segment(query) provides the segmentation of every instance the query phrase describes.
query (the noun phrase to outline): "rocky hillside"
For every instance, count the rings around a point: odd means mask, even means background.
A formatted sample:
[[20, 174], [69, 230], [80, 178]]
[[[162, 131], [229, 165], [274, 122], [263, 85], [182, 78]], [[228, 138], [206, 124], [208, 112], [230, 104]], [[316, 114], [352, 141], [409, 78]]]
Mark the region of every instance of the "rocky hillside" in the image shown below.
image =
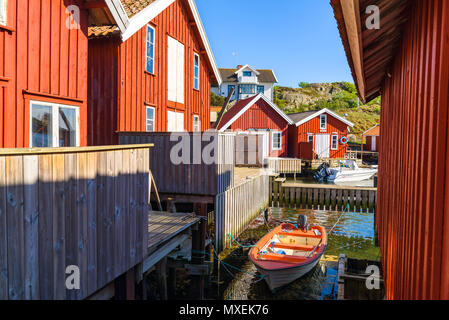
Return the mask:
[[274, 102], [286, 113], [292, 113], [318, 109], [327, 108], [345, 117], [350, 121], [354, 123], [355, 127], [351, 130], [353, 134], [359, 135], [379, 122], [380, 116], [380, 98], [374, 100], [365, 105], [359, 104], [354, 84], [346, 82], [324, 83], [310, 83], [300, 82], [299, 88], [279, 87], [275, 87], [275, 98]]

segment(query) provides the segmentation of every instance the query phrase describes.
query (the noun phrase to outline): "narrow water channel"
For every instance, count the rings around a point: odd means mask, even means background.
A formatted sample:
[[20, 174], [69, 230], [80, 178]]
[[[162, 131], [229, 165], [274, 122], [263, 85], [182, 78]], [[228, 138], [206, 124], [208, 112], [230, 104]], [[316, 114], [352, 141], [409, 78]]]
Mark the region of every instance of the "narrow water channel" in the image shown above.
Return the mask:
[[344, 253], [349, 257], [362, 259], [379, 260], [379, 249], [375, 246], [374, 213], [348, 212], [341, 212], [284, 208], [270, 208], [270, 214], [272, 218], [267, 226], [262, 217], [255, 220], [249, 228], [239, 237], [239, 241], [244, 244], [254, 244], [272, 228], [278, 224], [274, 219], [285, 221], [296, 222], [298, 214], [304, 214], [308, 216], [309, 222], [325, 226], [328, 231], [335, 225], [333, 232], [328, 235], [328, 246], [324, 256], [316, 267], [310, 273], [275, 292], [271, 292], [264, 280], [260, 278], [255, 268], [248, 258], [248, 248], [238, 248], [231, 252], [225, 260], [226, 264], [222, 264], [220, 274], [222, 286], [219, 291], [222, 298], [226, 300], [241, 299], [245, 300], [266, 299], [301, 300], [336, 299], [338, 290], [337, 275], [337, 262], [339, 254]]

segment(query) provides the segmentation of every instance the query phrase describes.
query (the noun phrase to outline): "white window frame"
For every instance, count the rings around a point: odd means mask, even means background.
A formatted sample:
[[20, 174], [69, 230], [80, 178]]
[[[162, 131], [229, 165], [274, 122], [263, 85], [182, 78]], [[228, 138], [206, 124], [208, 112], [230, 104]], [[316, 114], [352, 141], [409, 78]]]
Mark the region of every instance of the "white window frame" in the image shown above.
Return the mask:
[[[309, 143], [313, 143], [314, 141], [314, 135], [312, 133], [308, 133], [307, 136], [307, 142]], [[312, 141], [310, 141], [310, 137], [312, 137]]]
[[[331, 150], [336, 151], [338, 150], [339, 145], [338, 141], [339, 142], [338, 140], [339, 136], [335, 134], [334, 134], [332, 135], [331, 136]], [[336, 141], [336, 147], [333, 146], [334, 138], [334, 137], [336, 138], [335, 143]]]
[[[200, 132], [201, 130], [201, 126], [200, 119], [199, 115], [193, 115], [193, 131], [196, 132]], [[197, 124], [195, 124], [195, 120], [197, 120]], [[195, 128], [196, 127], [198, 128]]]
[[[200, 58], [199, 54], [195, 53], [194, 54], [194, 61], [193, 65], [194, 69], [193, 72], [194, 80], [193, 87], [195, 90], [199, 90], [200, 86]], [[195, 72], [196, 66], [195, 67], [196, 56], [198, 60], [198, 77], [195, 76]], [[195, 85], [195, 80], [198, 80], [198, 85], [196, 88]]]
[[[146, 132], [154, 132], [155, 130], [155, 122], [156, 114], [155, 109], [154, 107], [146, 106], [146, 110], [145, 119], [146, 119], [145, 126]], [[153, 119], [148, 119], [148, 109], [152, 109], [153, 111]], [[148, 127], [149, 121], [152, 121], [153, 126], [153, 130], [151, 131], [148, 130]]]
[[[271, 137], [272, 142], [271, 140], [272, 149], [273, 151], [277, 151], [282, 150], [282, 132], [278, 131], [273, 131]], [[276, 148], [274, 143], [275, 139], [274, 138], [276, 134], [279, 134], [280, 138], [279, 142], [279, 146], [280, 147]]]
[[[326, 130], [327, 128], [327, 114], [321, 114], [320, 117], [320, 130]], [[323, 128], [322, 122], [322, 118], [326, 119], [325, 120], [324, 126]]]
[[0, 0], [0, 24], [4, 26], [7, 26], [8, 18], [8, 6], [7, 4], [8, 0]]
[[[156, 56], [155, 58], [156, 52], [156, 29], [152, 26], [148, 24], [147, 27], [147, 32], [146, 36], [147, 36], [145, 43], [146, 44], [145, 51], [146, 56], [145, 57], [145, 69], [148, 73], [155, 74]], [[148, 36], [148, 28], [151, 28], [153, 31], [153, 37], [154, 35], [153, 44], [153, 70], [147, 70], [148, 60], [150, 57], [149, 53], [148, 52], [148, 41], [149, 43]]]
[[33, 148], [33, 134], [32, 117], [33, 113], [32, 112], [33, 104], [43, 106], [47, 106], [52, 108], [52, 129], [51, 127], [52, 133], [52, 148], [59, 148], [59, 114], [58, 110], [61, 108], [74, 109], [76, 113], [76, 141], [75, 146], [78, 147], [80, 146], [80, 124], [79, 107], [71, 105], [67, 105], [58, 103], [52, 103], [35, 100], [30, 100], [29, 118], [29, 126], [30, 124], [29, 131], [30, 134], [29, 139], [29, 144], [30, 148]]

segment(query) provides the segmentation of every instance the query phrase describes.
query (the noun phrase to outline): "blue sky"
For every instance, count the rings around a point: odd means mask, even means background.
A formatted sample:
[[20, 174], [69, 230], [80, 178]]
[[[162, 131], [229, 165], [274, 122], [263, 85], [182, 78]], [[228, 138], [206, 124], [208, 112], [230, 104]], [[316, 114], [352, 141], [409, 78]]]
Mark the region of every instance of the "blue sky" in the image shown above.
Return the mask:
[[217, 63], [220, 68], [235, 67], [239, 64], [249, 64], [256, 68], [265, 69], [273, 69], [279, 81], [279, 85], [297, 87], [300, 81], [309, 82], [353, 81], [330, 4], [330, 0], [195, 0]]

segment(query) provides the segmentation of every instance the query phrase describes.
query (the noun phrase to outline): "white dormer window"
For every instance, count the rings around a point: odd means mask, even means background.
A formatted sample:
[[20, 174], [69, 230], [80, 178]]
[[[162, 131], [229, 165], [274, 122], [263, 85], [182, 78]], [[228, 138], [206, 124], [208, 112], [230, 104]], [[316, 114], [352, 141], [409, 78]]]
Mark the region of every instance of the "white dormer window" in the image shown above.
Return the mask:
[[252, 72], [250, 71], [243, 71], [243, 76], [246, 77], [251, 77], [252, 76]]
[[326, 114], [322, 114], [321, 116], [320, 114], [320, 129], [322, 130], [326, 130], [327, 128], [327, 116]]
[[0, 0], [0, 24], [6, 26], [7, 24], [7, 0]]

